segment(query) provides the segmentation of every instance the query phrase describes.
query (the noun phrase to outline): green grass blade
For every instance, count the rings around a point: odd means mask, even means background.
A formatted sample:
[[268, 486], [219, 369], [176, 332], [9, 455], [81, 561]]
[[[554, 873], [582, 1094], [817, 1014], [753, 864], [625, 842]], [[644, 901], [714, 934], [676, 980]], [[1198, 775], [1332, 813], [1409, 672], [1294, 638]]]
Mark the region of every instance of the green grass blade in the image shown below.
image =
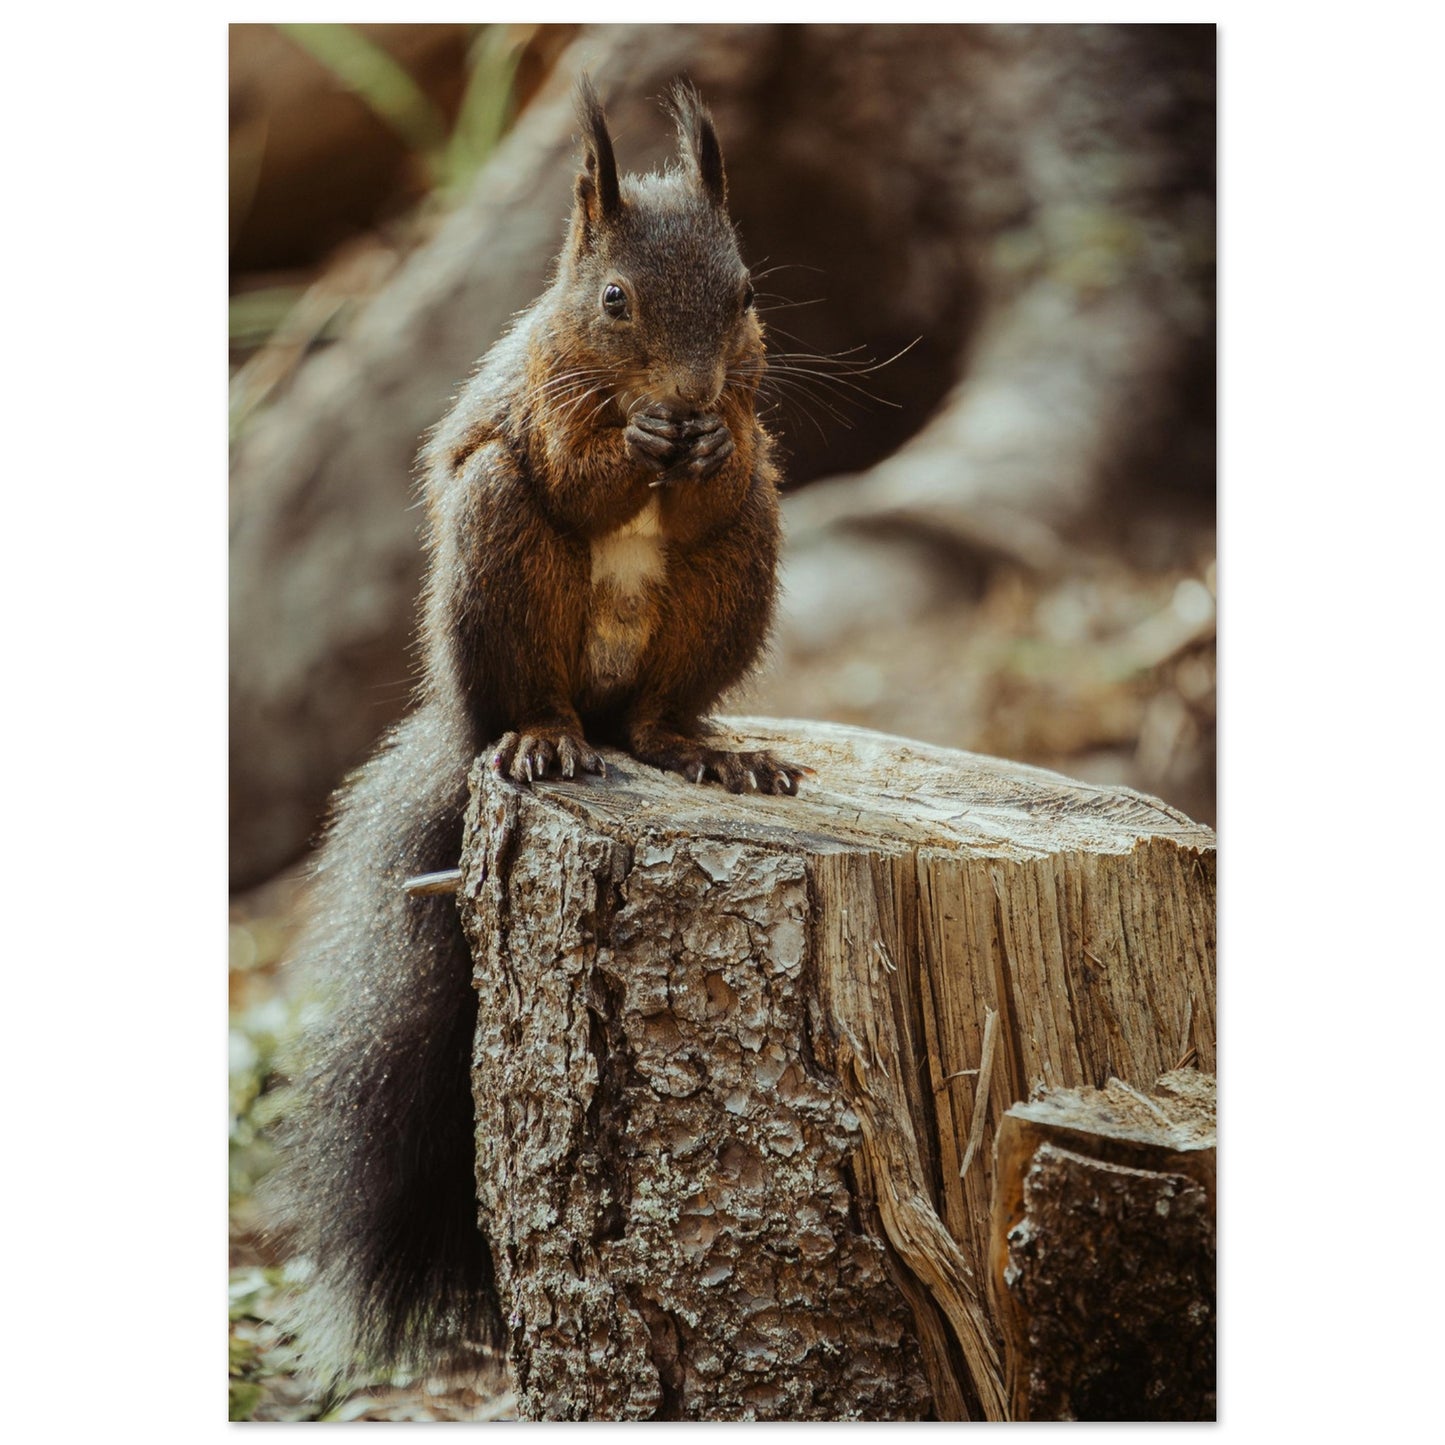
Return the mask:
[[510, 116], [513, 82], [523, 45], [507, 24], [486, 25], [474, 43], [470, 57], [470, 76], [443, 163], [444, 185], [453, 192], [461, 188], [486, 161], [505, 132]]
[[399, 135], [409, 148], [426, 157], [435, 175], [443, 165], [448, 132], [442, 114], [402, 66], [393, 57], [352, 26], [338, 23], [280, 24], [278, 28], [327, 69]]

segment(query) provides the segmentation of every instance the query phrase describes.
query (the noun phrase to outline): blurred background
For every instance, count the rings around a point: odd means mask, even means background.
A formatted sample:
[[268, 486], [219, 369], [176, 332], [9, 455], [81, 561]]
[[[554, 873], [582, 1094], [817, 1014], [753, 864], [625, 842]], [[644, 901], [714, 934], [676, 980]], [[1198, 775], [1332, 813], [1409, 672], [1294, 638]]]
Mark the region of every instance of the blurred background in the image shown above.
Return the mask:
[[[714, 113], [728, 170], [731, 203], [774, 347], [856, 362], [855, 383], [791, 391], [769, 418], [787, 458], [785, 598], [769, 663], [726, 710], [846, 721], [1149, 791], [1204, 822], [1215, 822], [1215, 34], [1214, 26], [686, 26], [232, 25], [230, 35], [231, 844], [233, 1285], [232, 1410], [236, 1418], [304, 1418], [267, 1358], [266, 1295], [274, 1281], [248, 1197], [262, 1170], [270, 1059], [287, 1010], [275, 989], [307, 854], [334, 786], [405, 709], [413, 676], [410, 647], [421, 566], [411, 472], [419, 441], [512, 314], [538, 295], [561, 240], [577, 163], [570, 91], [584, 67], [598, 83], [624, 170], [658, 167], [674, 144], [656, 100], [679, 74], [694, 77]], [[330, 1403], [331, 1418], [424, 1418], [506, 1411], [505, 1381], [496, 1392], [422, 1404], [407, 1394]]]

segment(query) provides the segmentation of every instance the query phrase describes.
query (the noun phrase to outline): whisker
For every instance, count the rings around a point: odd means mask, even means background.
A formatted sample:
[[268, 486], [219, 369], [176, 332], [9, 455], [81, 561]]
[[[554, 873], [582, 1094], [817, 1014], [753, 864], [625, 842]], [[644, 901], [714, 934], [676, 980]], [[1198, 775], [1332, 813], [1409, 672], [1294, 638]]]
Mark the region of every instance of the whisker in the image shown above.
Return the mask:
[[871, 358], [857, 358], [854, 354], [865, 349], [859, 345], [843, 351], [832, 353], [818, 353], [810, 351], [775, 351], [768, 354], [768, 360], [787, 361], [798, 360], [826, 364], [836, 364], [844, 368], [865, 365]]
[[[760, 314], [769, 316], [778, 311], [786, 309], [797, 309], [824, 304], [828, 298], [818, 297], [800, 301], [791, 300], [776, 293], [755, 293], [755, 305]], [[768, 322], [769, 330], [778, 329]], [[765, 306], [759, 302], [769, 302]]]
[[852, 361], [847, 359], [865, 348], [861, 344], [840, 352], [825, 354], [803, 352], [797, 353], [769, 353], [769, 362], [775, 359], [783, 361], [806, 361], [816, 364], [839, 364], [850, 375], [867, 375], [894, 363], [920, 343], [923, 338], [919, 335], [893, 355], [882, 361], [875, 361], [869, 358]]
[[609, 394], [604, 396], [602, 400], [589, 414], [583, 423], [584, 428], [590, 426], [607, 406], [612, 402], [613, 396]]
[[791, 364], [784, 366], [769, 367], [759, 372], [751, 372], [760, 392], [790, 397], [795, 402], [804, 397], [825, 410], [844, 427], [852, 425], [841, 408], [848, 407], [866, 410], [871, 403], [896, 407], [897, 405], [842, 377]]
[[[565, 423], [569, 421], [573, 415], [587, 400], [604, 392], [605, 388], [599, 385], [586, 389], [568, 403], [564, 410], [559, 414], [559, 420]], [[612, 400], [611, 393], [603, 395], [603, 400], [590, 416], [586, 424]]]
[[775, 395], [771, 402], [773, 410], [784, 416], [790, 413], [806, 420], [814, 429], [825, 447], [829, 444], [828, 434], [811, 409], [801, 398]]
[[850, 403], [860, 405], [865, 401], [898, 409], [900, 404], [879, 396], [853, 381], [846, 376], [793, 365], [770, 368], [766, 375], [789, 379], [797, 383], [809, 383], [827, 392], [841, 403]]
[[776, 362], [771, 359], [759, 374], [764, 385], [771, 379], [787, 380], [798, 386], [808, 388], [816, 392], [825, 392], [841, 404], [862, 406], [863, 401], [892, 407], [897, 410], [899, 405], [875, 394], [851, 379], [854, 374], [865, 374], [861, 368], [853, 371], [825, 371], [801, 365], [796, 361]]
[[760, 380], [754, 371], [739, 369], [735, 377], [736, 381], [747, 381], [755, 384], [757, 394], [776, 409], [796, 412], [806, 419], [818, 432], [821, 440], [827, 445], [827, 434], [814, 412], [813, 407], [822, 408], [837, 424], [851, 430], [851, 422], [828, 399], [810, 390], [810, 383], [795, 378], [780, 376], [775, 379], [764, 373]]
[[852, 429], [852, 423], [831, 399], [807, 388], [804, 384], [792, 379], [778, 378], [772, 394], [781, 400], [789, 401], [800, 409], [812, 414], [805, 402], [821, 409], [834, 421], [846, 429]]
[[[818, 274], [826, 274], [822, 268], [801, 263], [790, 263], [782, 262], [763, 270], [750, 269], [750, 275], [754, 281], [765, 278], [781, 271], [792, 269], [809, 271]], [[769, 258], [764, 257], [764, 262]]]
[[550, 377], [537, 388], [538, 393], [543, 395], [553, 392], [569, 390], [573, 385], [592, 380], [605, 379], [613, 375], [612, 368], [590, 367], [577, 369]]
[[[806, 346], [806, 340], [769, 320], [766, 324], [767, 340], [776, 335], [785, 337], [801, 346]], [[770, 355], [779, 356], [786, 353], [771, 352]], [[796, 353], [800, 355], [806, 354], [810, 355], [813, 353]]]

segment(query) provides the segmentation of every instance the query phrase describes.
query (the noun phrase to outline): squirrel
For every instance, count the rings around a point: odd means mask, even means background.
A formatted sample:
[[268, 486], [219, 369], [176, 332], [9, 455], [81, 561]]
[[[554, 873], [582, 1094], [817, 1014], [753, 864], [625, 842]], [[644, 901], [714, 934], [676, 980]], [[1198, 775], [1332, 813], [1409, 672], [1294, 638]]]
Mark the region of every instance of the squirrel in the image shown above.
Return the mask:
[[607, 772], [596, 744], [616, 744], [641, 762], [733, 790], [792, 795], [810, 770], [764, 752], [721, 751], [706, 738], [704, 715], [758, 660], [772, 623], [780, 533], [774, 443], [755, 412], [765, 361], [764, 331], [728, 209], [724, 163], [712, 119], [691, 82], [677, 84], [666, 103], [679, 132], [678, 163], [657, 174], [619, 176], [602, 105], [585, 75], [575, 91], [583, 154], [565, 243], [549, 286], [487, 354], [422, 453], [428, 568], [420, 606], [423, 671], [415, 709], [339, 792], [313, 877], [312, 908], [294, 957], [330, 1005], [302, 1044], [269, 1191], [274, 1228], [312, 1268], [286, 1323], [307, 1366], [332, 1384], [368, 1373], [446, 1369], [472, 1360], [503, 1337], [490, 1250], [476, 1201], [470, 1059], [477, 1018], [470, 957], [453, 898], [408, 894], [405, 879], [454, 867], [460, 851], [471, 764], [484, 748], [494, 770], [517, 785]]

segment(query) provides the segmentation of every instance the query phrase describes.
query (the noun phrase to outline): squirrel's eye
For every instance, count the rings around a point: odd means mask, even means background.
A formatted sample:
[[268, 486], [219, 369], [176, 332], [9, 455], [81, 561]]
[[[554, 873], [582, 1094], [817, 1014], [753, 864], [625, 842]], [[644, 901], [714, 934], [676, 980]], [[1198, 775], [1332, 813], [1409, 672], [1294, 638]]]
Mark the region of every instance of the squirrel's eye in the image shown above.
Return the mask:
[[628, 310], [626, 295], [620, 286], [613, 284], [609, 284], [604, 288], [601, 300], [602, 308], [606, 314], [614, 319], [621, 319], [627, 316]]
[[754, 290], [751, 284], [746, 284], [742, 298], [742, 308], [744, 312], [752, 309], [755, 299], [755, 295]]

